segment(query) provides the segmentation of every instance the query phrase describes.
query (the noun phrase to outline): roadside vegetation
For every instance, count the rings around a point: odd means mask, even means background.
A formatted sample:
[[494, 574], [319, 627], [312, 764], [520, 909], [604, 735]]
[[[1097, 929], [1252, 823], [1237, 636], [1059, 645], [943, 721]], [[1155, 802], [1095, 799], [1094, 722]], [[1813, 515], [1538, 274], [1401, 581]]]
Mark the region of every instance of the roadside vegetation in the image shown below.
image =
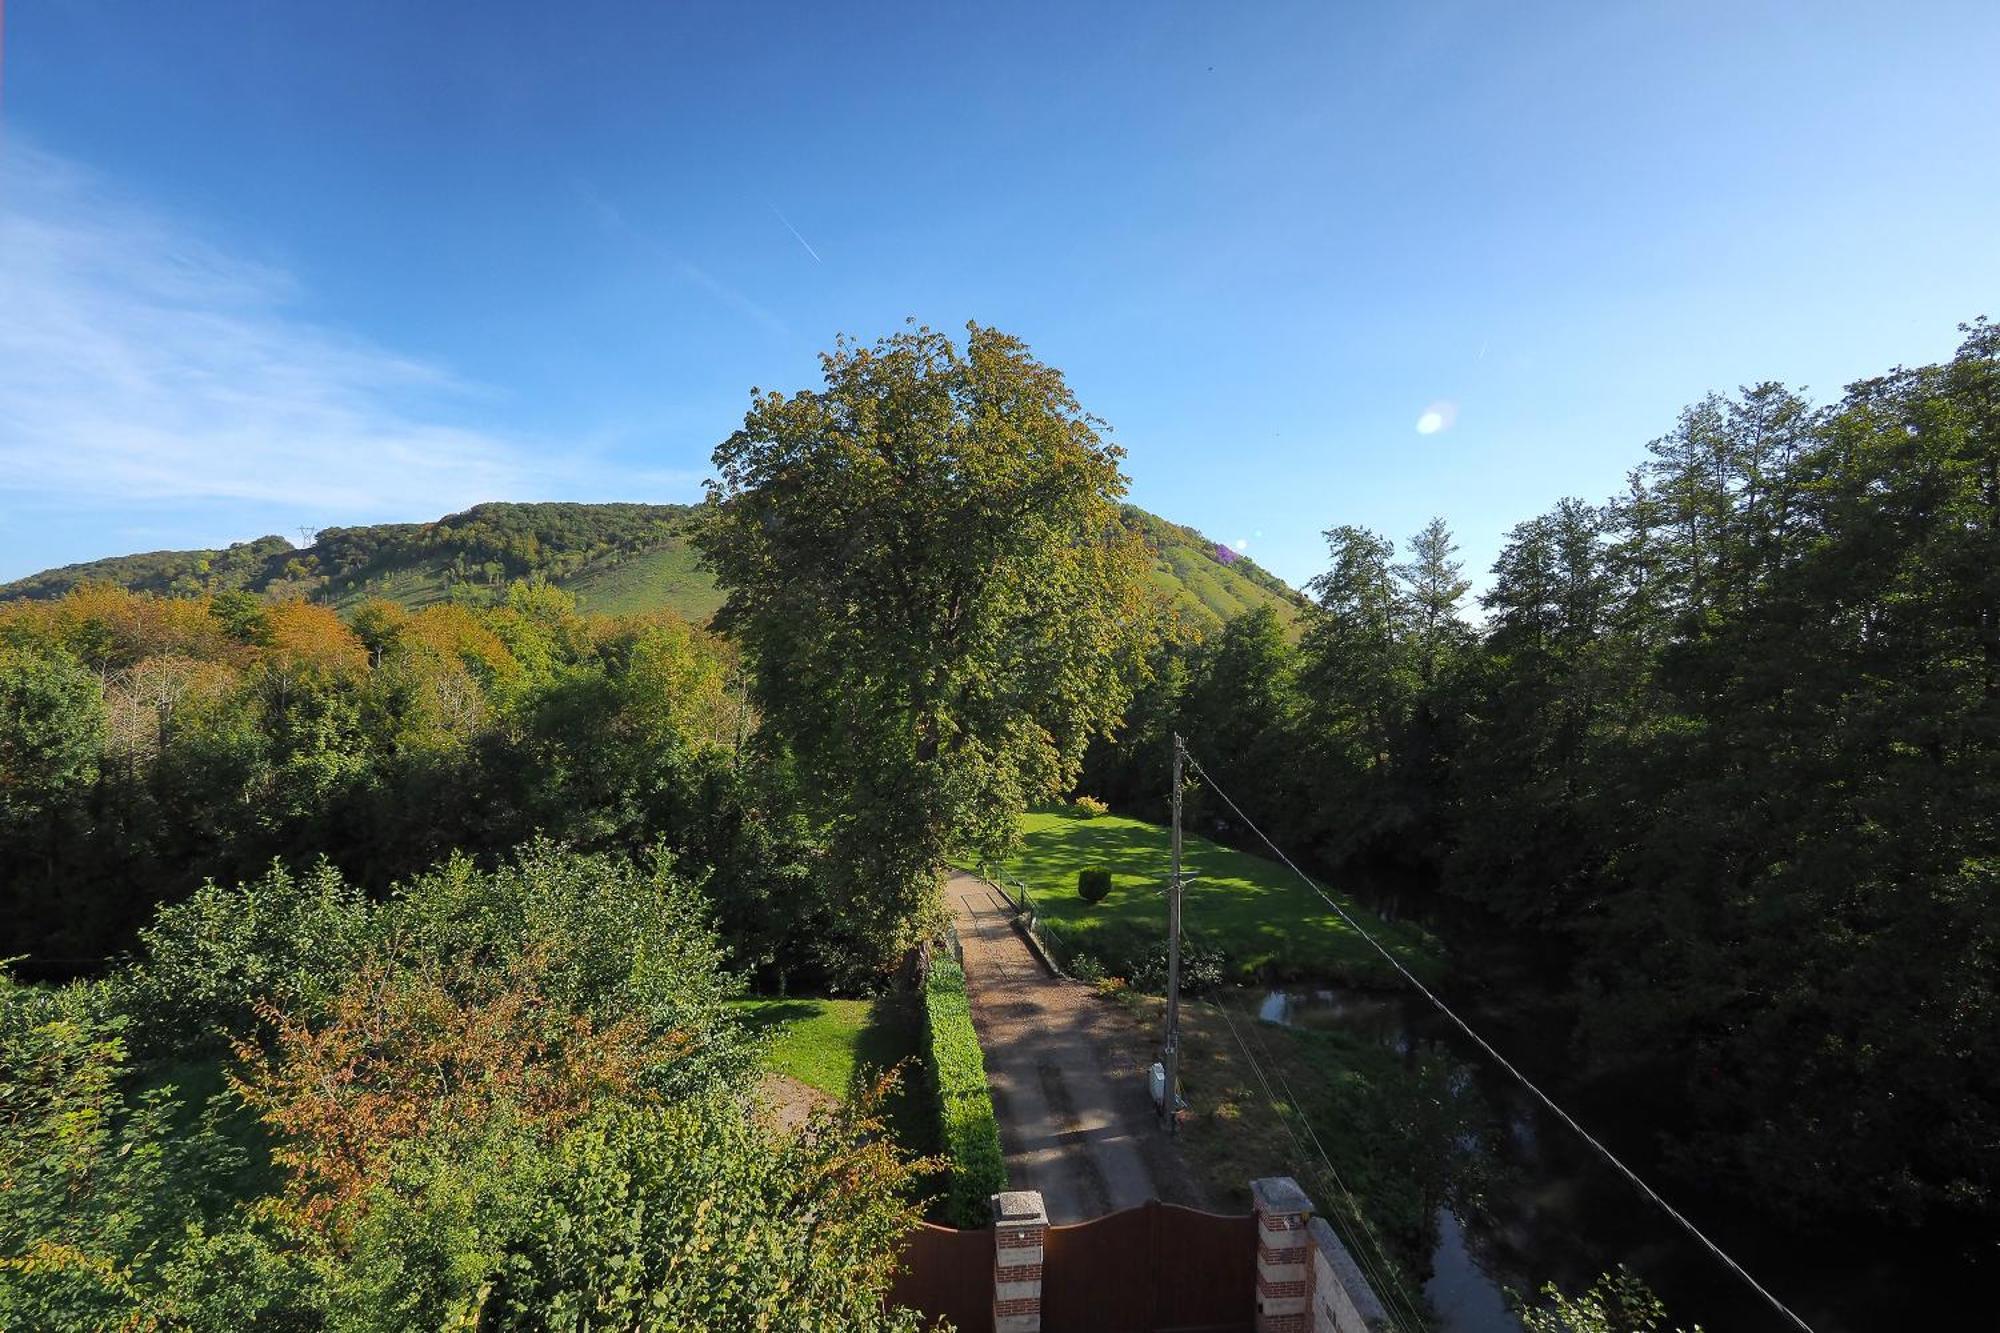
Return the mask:
[[[1007, 886], [1026, 885], [1039, 922], [1073, 963], [1086, 958], [1094, 972], [1125, 978], [1142, 989], [1163, 987], [1164, 890], [1171, 864], [1171, 830], [1160, 825], [1119, 815], [1094, 814], [1080, 805], [1038, 810], [1022, 816], [1019, 850], [983, 867]], [[1184, 918], [1190, 941], [1188, 956], [1197, 983], [1308, 978], [1364, 985], [1403, 985], [1391, 967], [1358, 933], [1283, 865], [1186, 833], [1183, 839], [1183, 870], [1191, 877], [1184, 896]], [[1442, 967], [1439, 952], [1419, 927], [1385, 921], [1348, 896], [1322, 885], [1370, 933], [1419, 976], [1434, 977]], [[1077, 889], [1080, 870], [1110, 871], [1113, 885], [1101, 902], [1086, 901]]]
[[955, 1225], [971, 1228], [990, 1222], [990, 1195], [1007, 1189], [1007, 1174], [982, 1052], [972, 1021], [963, 968], [947, 954], [932, 957], [924, 992], [928, 1040], [934, 1079], [940, 1138], [949, 1163], [950, 1178], [946, 1214]]
[[[1237, 1006], [1226, 1019], [1218, 1005], [1241, 1006], [1240, 995], [1183, 1004], [1182, 1094], [1187, 1102], [1177, 1146], [1214, 1206], [1227, 1211], [1248, 1211], [1252, 1179], [1287, 1174], [1300, 1182], [1354, 1254], [1366, 1258], [1372, 1283], [1386, 1302], [1421, 1290], [1429, 1275], [1438, 1207], [1475, 1207], [1482, 1181], [1478, 1137], [1489, 1132], [1476, 1096], [1453, 1084], [1443, 1058], [1421, 1052], [1407, 1058], [1381, 1045], [1336, 1033], [1295, 1029], [1263, 1022]], [[1114, 990], [1136, 1044], [1157, 1042], [1165, 1001], [1157, 997]], [[1266, 1079], [1278, 1096], [1266, 1096]]]

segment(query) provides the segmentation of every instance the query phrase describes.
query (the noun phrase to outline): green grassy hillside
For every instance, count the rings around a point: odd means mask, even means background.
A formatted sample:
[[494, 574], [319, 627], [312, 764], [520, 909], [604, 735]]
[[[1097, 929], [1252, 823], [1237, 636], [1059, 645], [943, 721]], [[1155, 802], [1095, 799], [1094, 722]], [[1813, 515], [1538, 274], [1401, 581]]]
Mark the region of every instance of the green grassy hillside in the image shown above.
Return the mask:
[[[0, 599], [56, 597], [82, 582], [106, 582], [165, 595], [241, 590], [273, 596], [305, 596], [346, 610], [375, 595], [415, 608], [446, 600], [488, 601], [518, 579], [540, 577], [575, 593], [584, 611], [622, 615], [666, 608], [695, 621], [707, 621], [723, 600], [687, 539], [695, 506], [555, 503], [535, 504], [490, 503], [428, 523], [324, 529], [303, 548], [274, 535], [223, 549], [155, 552], [108, 558], [39, 573], [0, 587]], [[1241, 612], [1268, 604], [1289, 620], [1300, 605], [1299, 594], [1249, 560], [1194, 531], [1128, 505], [1122, 515], [1153, 551], [1152, 581], [1196, 630], [1207, 633]]]
[[1151, 577], [1154, 585], [1172, 597], [1188, 621], [1205, 634], [1244, 612], [1270, 605], [1284, 621], [1296, 617], [1301, 595], [1247, 557], [1230, 550], [1191, 528], [1179, 525], [1132, 506], [1124, 506], [1124, 521], [1141, 534], [1155, 555]]
[[674, 541], [623, 559], [603, 563], [562, 583], [576, 594], [580, 607], [585, 611], [610, 615], [638, 613], [665, 605], [692, 620], [705, 621], [719, 609], [724, 598], [710, 574], [700, 567], [697, 553], [684, 541]]

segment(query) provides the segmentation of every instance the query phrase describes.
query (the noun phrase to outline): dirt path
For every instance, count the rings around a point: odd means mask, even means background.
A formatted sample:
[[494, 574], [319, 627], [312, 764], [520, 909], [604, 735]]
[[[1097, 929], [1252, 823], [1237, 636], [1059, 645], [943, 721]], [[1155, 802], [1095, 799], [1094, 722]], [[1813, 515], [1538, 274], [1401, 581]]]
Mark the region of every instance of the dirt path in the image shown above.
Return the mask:
[[1116, 1031], [1105, 1003], [1086, 986], [1049, 975], [1013, 927], [1011, 907], [995, 889], [975, 877], [954, 872], [945, 887], [962, 943], [974, 1023], [983, 1047], [1013, 1189], [1041, 1190], [1052, 1222], [1072, 1222], [1133, 1206], [1155, 1197], [1192, 1206], [1203, 1204], [1192, 1179], [1154, 1120], [1144, 1067], [1132, 1057], [1129, 1036]]

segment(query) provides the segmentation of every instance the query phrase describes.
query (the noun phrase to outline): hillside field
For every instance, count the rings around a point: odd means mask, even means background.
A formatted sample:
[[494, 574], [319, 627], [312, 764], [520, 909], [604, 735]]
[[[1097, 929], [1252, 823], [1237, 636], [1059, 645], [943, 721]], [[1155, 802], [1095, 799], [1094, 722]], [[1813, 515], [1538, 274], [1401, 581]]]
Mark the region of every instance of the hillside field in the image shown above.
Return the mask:
[[[617, 616], [665, 610], [703, 624], [721, 607], [723, 596], [689, 540], [698, 507], [642, 504], [490, 503], [428, 523], [324, 529], [305, 547], [273, 535], [219, 549], [160, 551], [106, 558], [44, 571], [0, 586], [0, 600], [57, 597], [84, 582], [116, 584], [134, 591], [170, 595], [244, 591], [275, 598], [303, 597], [349, 611], [374, 596], [414, 609], [447, 601], [492, 602], [517, 580], [539, 578], [572, 592], [583, 611]], [[1245, 611], [1268, 605], [1289, 623], [1304, 602], [1297, 592], [1251, 561], [1189, 528], [1125, 505], [1122, 520], [1146, 542], [1153, 559], [1148, 579], [1196, 633], [1204, 636]]]

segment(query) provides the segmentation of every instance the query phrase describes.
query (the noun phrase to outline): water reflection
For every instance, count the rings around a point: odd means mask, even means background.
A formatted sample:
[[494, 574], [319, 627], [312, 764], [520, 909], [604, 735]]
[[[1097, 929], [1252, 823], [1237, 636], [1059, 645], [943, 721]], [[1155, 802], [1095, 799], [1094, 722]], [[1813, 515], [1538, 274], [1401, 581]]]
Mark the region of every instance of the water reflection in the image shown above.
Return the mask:
[[[1376, 1043], [1405, 1057], [1439, 1056], [1451, 1062], [1450, 1087], [1472, 1091], [1489, 1132], [1461, 1141], [1484, 1178], [1478, 1205], [1458, 1212], [1439, 1209], [1431, 1277], [1425, 1287], [1442, 1333], [1519, 1333], [1520, 1325], [1507, 1310], [1506, 1291], [1535, 1292], [1549, 1281], [1576, 1291], [1622, 1263], [1647, 1281], [1665, 1301], [1676, 1323], [1720, 1330], [1774, 1328], [1770, 1311], [1555, 1120], [1528, 1092], [1489, 1065], [1435, 1009], [1419, 998], [1323, 986], [1245, 993], [1237, 1001], [1266, 1021], [1299, 1028], [1333, 1030]], [[1804, 1239], [1767, 1220], [1712, 1202], [1700, 1211], [1702, 1225], [1823, 1333], [1862, 1333], [1866, 1330], [1965, 1326], [1943, 1313], [1968, 1279], [1991, 1276], [1995, 1259], [1962, 1236], [1941, 1246], [1935, 1238], [1848, 1225]], [[1635, 1107], [1625, 1125], [1600, 1108], [1590, 1123], [1598, 1131], [1621, 1131], [1626, 1141], [1642, 1141], [1651, 1128], [1643, 1107]]]
[[1490, 1277], [1472, 1253], [1463, 1222], [1449, 1209], [1439, 1208], [1436, 1217], [1438, 1240], [1432, 1255], [1433, 1275], [1423, 1289], [1436, 1317], [1434, 1327], [1444, 1333], [1517, 1333], [1522, 1326], [1509, 1311], [1500, 1284]]
[[[1436, 1317], [1432, 1326], [1440, 1333], [1519, 1333], [1521, 1325], [1508, 1310], [1503, 1281], [1495, 1278], [1477, 1256], [1465, 1223], [1447, 1207], [1436, 1213], [1436, 1243], [1431, 1254], [1432, 1275], [1423, 1290]], [[1337, 1030], [1368, 1039], [1407, 1058], [1415, 1048], [1412, 1025], [1398, 996], [1333, 988], [1269, 990], [1256, 1001], [1258, 1017], [1266, 1022], [1313, 1030]], [[1447, 1075], [1450, 1092], [1461, 1095], [1474, 1085], [1472, 1068], [1455, 1063]], [[1476, 1132], [1467, 1132], [1456, 1140], [1462, 1150], [1474, 1153], [1484, 1150], [1485, 1140]], [[1531, 1127], [1526, 1142], [1534, 1141]]]

